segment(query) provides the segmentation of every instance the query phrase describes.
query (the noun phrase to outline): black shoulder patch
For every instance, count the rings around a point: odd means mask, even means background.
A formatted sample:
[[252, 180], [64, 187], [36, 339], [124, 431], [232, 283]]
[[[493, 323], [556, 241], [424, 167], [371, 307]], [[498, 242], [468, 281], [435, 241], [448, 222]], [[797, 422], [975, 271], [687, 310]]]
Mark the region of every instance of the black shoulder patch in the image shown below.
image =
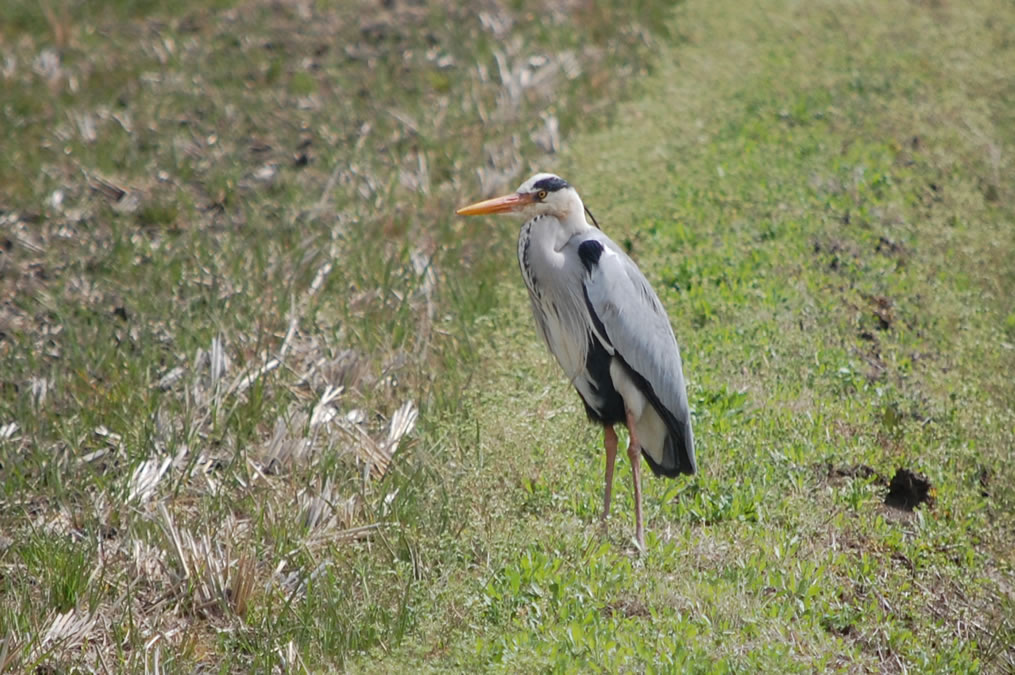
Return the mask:
[[597, 265], [604, 249], [602, 243], [594, 239], [589, 239], [582, 242], [578, 247], [578, 254], [581, 261], [586, 270], [591, 272], [593, 266]]
[[569, 184], [561, 178], [556, 176], [545, 178], [537, 182], [532, 187], [537, 190], [546, 190], [549, 192], [554, 192], [569, 187]]

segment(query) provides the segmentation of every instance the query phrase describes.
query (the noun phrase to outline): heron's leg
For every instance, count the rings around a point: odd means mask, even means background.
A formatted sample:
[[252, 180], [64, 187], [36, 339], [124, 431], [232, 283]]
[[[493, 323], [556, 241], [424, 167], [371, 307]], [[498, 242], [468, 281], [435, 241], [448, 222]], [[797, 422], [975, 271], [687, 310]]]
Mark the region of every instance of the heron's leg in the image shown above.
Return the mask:
[[636, 528], [636, 539], [640, 549], [645, 550], [643, 520], [641, 487], [640, 482], [641, 448], [637, 438], [634, 426], [634, 419], [628, 410], [627, 415], [627, 424], [629, 431], [628, 457], [631, 463], [634, 488]]
[[618, 438], [612, 426], [606, 426], [604, 429], [604, 444], [606, 452], [605, 486], [604, 497], [604, 505], [601, 517], [601, 521], [605, 521], [609, 514], [611, 501], [614, 467], [618, 445]]

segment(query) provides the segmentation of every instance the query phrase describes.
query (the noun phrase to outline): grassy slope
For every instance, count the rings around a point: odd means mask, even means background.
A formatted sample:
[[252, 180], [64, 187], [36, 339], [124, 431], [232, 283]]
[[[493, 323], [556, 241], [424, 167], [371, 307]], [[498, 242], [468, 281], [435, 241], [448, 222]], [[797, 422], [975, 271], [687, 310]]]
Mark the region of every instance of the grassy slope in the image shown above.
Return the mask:
[[[501, 663], [509, 670], [659, 667], [663, 669], [1006, 671], [1015, 665], [1013, 440], [1013, 219], [1010, 148], [1015, 141], [1014, 16], [1008, 4], [765, 3], [759, 4], [691, 2], [675, 16], [675, 25], [688, 41], [662, 52], [660, 68], [610, 130], [577, 138], [560, 170], [578, 186], [610, 235], [629, 243], [670, 310], [690, 378], [702, 472], [695, 480], [647, 482], [648, 555], [632, 558], [629, 470], [624, 467], [607, 537], [595, 528], [603, 465], [599, 434], [583, 423], [580, 406], [533, 334], [520, 282], [504, 283], [501, 308], [482, 325], [487, 369], [465, 409], [476, 436], [456, 430], [465, 477], [454, 485], [468, 494], [456, 559], [431, 562], [422, 630], [398, 658], [443, 670]], [[909, 514], [884, 507], [885, 481], [901, 466], [925, 473], [936, 489], [936, 503]], [[375, 653], [361, 667], [392, 668]]]
[[[1012, 352], [1011, 174], [1013, 25], [1010, 7], [741, 6], [692, 2], [675, 16], [670, 47], [630, 25], [658, 20], [659, 8], [603, 9], [601, 4], [492, 5], [484, 20], [448, 6], [249, 2], [195, 5], [168, 18], [152, 3], [4, 5], [1, 155], [0, 360], [0, 670], [45, 665], [137, 670], [154, 661], [179, 671], [351, 667], [364, 670], [583, 667], [800, 667], [1010, 669], [1012, 634]], [[607, 230], [632, 247], [671, 310], [691, 379], [703, 473], [695, 480], [647, 483], [648, 556], [632, 557], [628, 471], [620, 468], [614, 516], [604, 537], [595, 525], [601, 491], [601, 442], [533, 334], [510, 245], [518, 223], [455, 220], [452, 207], [477, 195], [473, 170], [481, 163], [491, 189], [520, 178], [527, 162], [545, 166], [545, 112], [570, 132], [607, 109], [647, 39], [659, 68], [607, 132], [564, 135], [569, 152], [555, 166], [580, 187]], [[420, 424], [384, 481], [362, 480], [362, 433], [383, 440], [390, 415], [406, 399], [420, 403]], [[900, 465], [925, 472], [937, 488], [937, 504], [910, 517], [883, 508], [881, 483]], [[330, 409], [366, 414], [353, 433], [311, 417]], [[275, 356], [284, 364], [238, 386]], [[341, 398], [322, 404], [328, 385], [345, 384]], [[229, 362], [212, 369], [215, 336]], [[161, 480], [144, 482], [167, 459]]]

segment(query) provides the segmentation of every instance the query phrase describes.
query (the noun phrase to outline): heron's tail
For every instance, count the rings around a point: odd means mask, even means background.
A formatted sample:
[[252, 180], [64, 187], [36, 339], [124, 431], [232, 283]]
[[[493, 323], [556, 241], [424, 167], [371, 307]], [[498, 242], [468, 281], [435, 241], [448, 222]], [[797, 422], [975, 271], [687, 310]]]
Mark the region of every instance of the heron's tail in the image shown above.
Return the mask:
[[683, 422], [667, 411], [663, 411], [661, 415], [656, 407], [652, 406], [664, 428], [660, 434], [648, 434], [649, 437], [655, 436], [655, 447], [645, 447], [646, 435], [641, 435], [643, 444], [642, 453], [654, 474], [658, 476], [675, 477], [681, 474], [695, 474], [696, 470], [693, 433], [689, 422]]

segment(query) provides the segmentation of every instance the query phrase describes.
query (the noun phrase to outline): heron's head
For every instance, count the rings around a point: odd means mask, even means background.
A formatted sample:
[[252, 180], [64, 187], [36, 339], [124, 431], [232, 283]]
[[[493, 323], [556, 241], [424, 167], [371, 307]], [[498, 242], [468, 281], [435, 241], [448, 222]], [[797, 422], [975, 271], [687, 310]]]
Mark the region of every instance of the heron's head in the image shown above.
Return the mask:
[[579, 217], [584, 224], [584, 208], [582, 202], [575, 189], [559, 176], [548, 173], [538, 173], [521, 184], [515, 192], [504, 196], [486, 200], [460, 208], [455, 212], [461, 215], [477, 215], [501, 213], [519, 213], [527, 219], [540, 215], [551, 215], [563, 222]]

